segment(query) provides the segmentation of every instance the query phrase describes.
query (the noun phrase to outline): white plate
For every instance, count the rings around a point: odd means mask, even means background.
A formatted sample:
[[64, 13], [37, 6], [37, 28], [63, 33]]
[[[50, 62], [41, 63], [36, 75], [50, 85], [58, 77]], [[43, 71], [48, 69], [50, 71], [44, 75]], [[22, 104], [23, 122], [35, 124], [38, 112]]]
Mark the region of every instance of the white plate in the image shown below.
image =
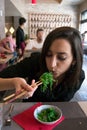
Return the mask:
[[[59, 119], [60, 121], [60, 119], [62, 116], [62, 112], [57, 106], [49, 105], [42, 105], [38, 107], [34, 110], [34, 116], [36, 120], [43, 124], [50, 125], [56, 123]], [[48, 108], [52, 108], [55, 109], [55, 110], [58, 114], [59, 116], [57, 120], [50, 122], [45, 122], [38, 119], [38, 113], [39, 113], [43, 110]]]

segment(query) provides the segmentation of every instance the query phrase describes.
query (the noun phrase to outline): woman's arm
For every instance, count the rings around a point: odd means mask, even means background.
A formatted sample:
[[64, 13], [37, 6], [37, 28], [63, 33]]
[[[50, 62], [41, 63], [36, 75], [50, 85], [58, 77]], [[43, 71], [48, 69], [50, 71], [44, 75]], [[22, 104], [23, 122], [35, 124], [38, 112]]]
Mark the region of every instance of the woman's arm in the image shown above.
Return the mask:
[[26, 89], [28, 89], [29, 85], [27, 84], [26, 80], [22, 78], [17, 77], [15, 78], [0, 78], [0, 91], [12, 89], [16, 89], [16, 91], [17, 91], [23, 88]]
[[0, 53], [5, 53], [3, 52], [12, 53], [12, 51], [0, 46]]
[[8, 90], [11, 89], [15, 89], [16, 92], [21, 91], [19, 90], [23, 89], [27, 91], [25, 95], [25, 96], [30, 97], [31, 97], [37, 88], [37, 83], [36, 85], [35, 80], [32, 80], [32, 84], [31, 85], [27, 84], [26, 80], [22, 78], [17, 77], [15, 78], [7, 78], [9, 79], [5, 78], [7, 79], [1, 78], [0, 79], [0, 91]]
[[6, 79], [0, 78], [0, 91], [12, 89], [14, 88], [12, 84], [12, 79], [8, 78], [10, 79]]

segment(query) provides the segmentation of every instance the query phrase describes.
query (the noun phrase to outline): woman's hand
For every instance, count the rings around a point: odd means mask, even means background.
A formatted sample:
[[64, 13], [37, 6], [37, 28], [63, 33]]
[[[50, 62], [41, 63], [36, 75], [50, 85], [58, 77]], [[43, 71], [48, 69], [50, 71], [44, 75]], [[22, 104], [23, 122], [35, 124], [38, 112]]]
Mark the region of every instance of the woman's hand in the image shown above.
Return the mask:
[[27, 98], [32, 97], [34, 93], [38, 87], [36, 83], [35, 84], [35, 80], [32, 80], [31, 86], [32, 90], [33, 91], [28, 91], [30, 92], [26, 93], [25, 98]]
[[26, 80], [22, 78], [13, 78], [12, 81], [12, 83], [15, 89], [16, 89], [16, 93], [22, 89], [26, 90], [27, 91], [25, 95], [23, 96], [26, 97], [31, 97], [34, 93], [38, 86], [36, 85], [35, 80], [32, 80], [32, 81], [31, 85], [27, 84]]

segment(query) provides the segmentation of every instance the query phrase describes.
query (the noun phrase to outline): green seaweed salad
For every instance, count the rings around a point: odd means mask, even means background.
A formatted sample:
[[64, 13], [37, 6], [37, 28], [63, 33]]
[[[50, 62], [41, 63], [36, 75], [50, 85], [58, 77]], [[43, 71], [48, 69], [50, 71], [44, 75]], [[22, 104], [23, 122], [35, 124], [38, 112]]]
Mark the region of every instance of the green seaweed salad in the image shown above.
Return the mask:
[[52, 91], [52, 87], [54, 79], [53, 80], [53, 76], [51, 72], [47, 72], [43, 73], [40, 77], [40, 81], [42, 82], [41, 89], [42, 92], [45, 92], [46, 88], [47, 90], [47, 88], [49, 84], [50, 90], [51, 91]]
[[56, 112], [54, 108], [49, 108], [42, 110], [39, 114], [38, 112], [37, 118], [42, 121], [47, 122], [51, 122], [57, 120], [59, 117], [58, 113]]

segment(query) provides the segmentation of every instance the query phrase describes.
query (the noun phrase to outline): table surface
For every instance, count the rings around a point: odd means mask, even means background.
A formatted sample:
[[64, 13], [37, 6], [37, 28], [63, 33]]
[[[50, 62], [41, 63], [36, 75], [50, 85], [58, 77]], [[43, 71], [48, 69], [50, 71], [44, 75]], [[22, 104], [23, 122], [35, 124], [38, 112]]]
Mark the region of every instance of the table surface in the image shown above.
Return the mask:
[[32, 49], [30, 50], [25, 50], [24, 53], [23, 57], [26, 58], [26, 57], [30, 57], [32, 53], [39, 52], [41, 52], [41, 49], [37, 49], [33, 50]]
[[6, 56], [5, 54], [6, 58], [0, 58], [0, 64], [4, 64], [8, 62], [9, 60], [13, 58], [13, 54], [6, 54]]
[[[45, 102], [41, 104], [49, 104], [58, 106], [62, 111], [63, 114], [65, 118], [63, 122], [56, 126], [53, 130], [74, 130], [72, 129], [77, 130], [77, 129], [82, 130], [86, 130], [87, 128], [87, 102], [53, 102], [51, 103]], [[12, 116], [16, 115], [22, 112], [35, 104], [34, 102], [29, 103], [29, 102], [27, 103], [13, 103], [14, 105], [14, 109], [12, 113]], [[24, 130], [21, 127], [12, 120], [11, 126], [3, 126], [1, 130]], [[11, 104], [6, 105], [2, 104], [3, 116], [3, 123], [1, 124], [4, 124], [4, 120], [5, 120], [7, 115], [7, 111], [8, 111]]]

